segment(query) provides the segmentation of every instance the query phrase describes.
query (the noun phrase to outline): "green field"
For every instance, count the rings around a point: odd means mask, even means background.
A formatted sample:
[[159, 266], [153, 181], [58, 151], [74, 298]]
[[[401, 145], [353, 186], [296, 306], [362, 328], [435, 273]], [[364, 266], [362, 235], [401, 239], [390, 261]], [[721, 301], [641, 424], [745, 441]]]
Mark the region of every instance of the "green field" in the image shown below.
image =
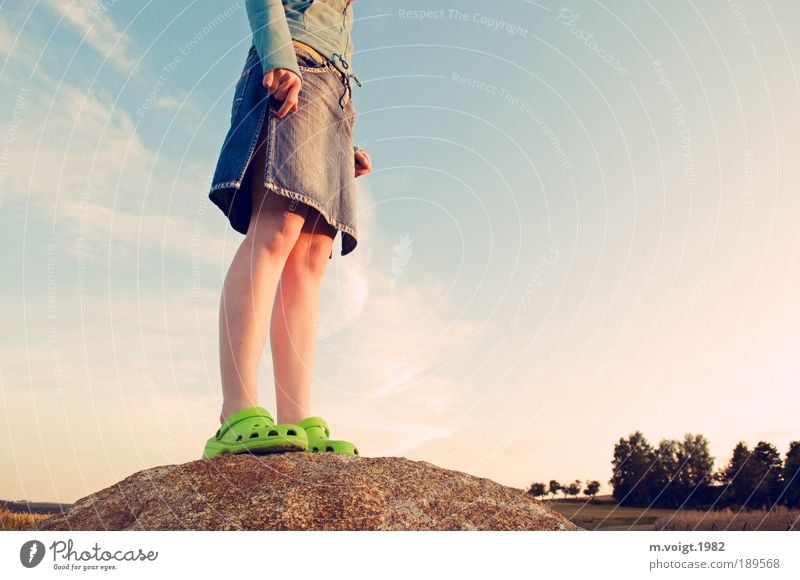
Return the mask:
[[542, 501], [577, 525], [588, 530], [655, 530], [654, 523], [658, 518], [672, 516], [676, 510], [668, 509], [647, 509], [635, 507], [618, 507], [616, 503], [608, 497], [598, 496], [594, 503], [588, 503], [584, 500], [562, 499], [546, 500]]

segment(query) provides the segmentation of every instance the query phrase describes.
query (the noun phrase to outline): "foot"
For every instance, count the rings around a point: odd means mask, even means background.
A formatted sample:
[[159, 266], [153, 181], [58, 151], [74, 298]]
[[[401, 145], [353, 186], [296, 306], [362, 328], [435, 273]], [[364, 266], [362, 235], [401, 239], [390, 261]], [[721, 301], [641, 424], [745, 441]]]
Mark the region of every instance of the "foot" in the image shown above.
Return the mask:
[[359, 451], [353, 443], [346, 441], [329, 439], [330, 431], [326, 422], [320, 417], [315, 416], [303, 419], [296, 424], [303, 428], [307, 436], [308, 444], [307, 451], [314, 453], [330, 452], [334, 453], [352, 455], [359, 455]]
[[205, 446], [202, 457], [209, 458], [219, 455], [250, 453], [270, 453], [294, 451], [306, 451], [308, 444], [308, 439], [304, 428], [293, 424], [284, 424], [276, 425], [270, 413], [262, 407], [250, 407], [236, 412], [226, 418], [213, 437], [209, 438]]

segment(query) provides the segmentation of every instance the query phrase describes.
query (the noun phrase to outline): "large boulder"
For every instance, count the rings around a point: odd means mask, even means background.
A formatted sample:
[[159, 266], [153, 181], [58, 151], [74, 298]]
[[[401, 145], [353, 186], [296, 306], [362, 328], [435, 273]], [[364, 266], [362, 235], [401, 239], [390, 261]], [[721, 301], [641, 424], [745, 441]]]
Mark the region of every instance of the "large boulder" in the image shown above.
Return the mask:
[[366, 457], [296, 452], [266, 455], [235, 455], [151, 468], [135, 473], [118, 483], [79, 500], [63, 513], [39, 522], [34, 529], [45, 530], [581, 530], [568, 520], [522, 490], [501, 485], [490, 480], [399, 457]]

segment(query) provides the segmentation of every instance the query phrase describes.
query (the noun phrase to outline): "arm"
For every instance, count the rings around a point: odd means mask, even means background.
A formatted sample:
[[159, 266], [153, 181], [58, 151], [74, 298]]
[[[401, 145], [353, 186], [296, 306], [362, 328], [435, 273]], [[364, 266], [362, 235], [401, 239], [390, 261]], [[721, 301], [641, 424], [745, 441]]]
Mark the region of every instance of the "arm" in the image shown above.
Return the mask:
[[246, 0], [246, 9], [251, 29], [253, 33], [253, 42], [260, 58], [264, 74], [275, 68], [291, 70], [300, 78], [300, 75], [285, 13], [281, 0]]

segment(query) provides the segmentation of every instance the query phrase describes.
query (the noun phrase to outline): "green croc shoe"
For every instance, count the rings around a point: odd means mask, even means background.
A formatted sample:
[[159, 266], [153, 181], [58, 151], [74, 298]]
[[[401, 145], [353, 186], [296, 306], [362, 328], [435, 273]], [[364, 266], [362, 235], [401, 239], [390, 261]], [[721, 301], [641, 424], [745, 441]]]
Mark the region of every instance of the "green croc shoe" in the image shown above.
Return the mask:
[[215, 435], [208, 440], [203, 451], [202, 458], [210, 458], [218, 455], [248, 453], [261, 454], [294, 451], [306, 451], [308, 439], [304, 428], [291, 424], [284, 424], [276, 425], [270, 413], [262, 407], [251, 407], [239, 411], [228, 417]]
[[297, 424], [304, 429], [307, 435], [308, 443], [307, 451], [312, 452], [330, 452], [342, 454], [359, 455], [359, 451], [352, 442], [337, 440], [329, 440], [330, 431], [326, 422], [322, 417], [314, 416], [300, 420]]

